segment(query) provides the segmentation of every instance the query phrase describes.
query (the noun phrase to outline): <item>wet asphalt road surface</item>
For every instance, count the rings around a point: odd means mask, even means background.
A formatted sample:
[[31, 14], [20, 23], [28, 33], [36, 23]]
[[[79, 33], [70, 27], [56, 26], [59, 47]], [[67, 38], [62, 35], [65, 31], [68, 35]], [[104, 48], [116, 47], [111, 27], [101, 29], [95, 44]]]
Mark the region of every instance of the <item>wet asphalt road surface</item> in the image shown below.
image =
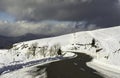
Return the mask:
[[[30, 74], [33, 75], [34, 78], [38, 76], [40, 77], [38, 78], [104, 78], [100, 75], [99, 75], [97, 71], [93, 69], [88, 67], [86, 64], [86, 63], [91, 61], [92, 60], [92, 56], [91, 58], [90, 56], [83, 53], [77, 53], [78, 56], [76, 58], [61, 60], [62, 61], [52, 62], [52, 63], [41, 66], [34, 67], [37, 69], [35, 70]], [[40, 76], [38, 75], [43, 75], [44, 73], [44, 76]]]

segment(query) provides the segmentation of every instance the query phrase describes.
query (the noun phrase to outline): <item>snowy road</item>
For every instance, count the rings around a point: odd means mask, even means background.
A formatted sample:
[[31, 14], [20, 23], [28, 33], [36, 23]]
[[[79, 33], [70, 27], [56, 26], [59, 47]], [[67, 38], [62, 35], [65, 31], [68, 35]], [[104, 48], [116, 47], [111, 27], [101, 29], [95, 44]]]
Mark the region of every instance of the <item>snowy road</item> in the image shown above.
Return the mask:
[[[98, 67], [91, 62], [90, 61], [92, 60], [92, 56], [91, 58], [90, 56], [83, 53], [77, 53], [78, 56], [75, 58], [71, 59], [67, 59], [59, 61], [53, 62], [49, 64], [41, 65], [35, 65], [30, 67], [24, 68], [14, 72], [8, 73], [4, 75], [0, 76], [0, 78], [23, 78], [21, 77], [26, 78], [120, 78], [120, 74], [115, 72], [107, 71], [109, 70], [104, 70]], [[87, 66], [86, 64], [87, 62]]]
[[83, 53], [79, 53], [76, 55], [79, 55], [75, 58], [71, 59], [67, 59], [55, 62], [49, 63], [51, 64], [47, 64], [40, 66], [42, 65], [37, 65], [25, 68], [14, 72], [8, 73], [4, 75], [3, 74], [0, 78], [23, 78], [21, 77], [28, 78], [81, 78], [79, 77], [86, 78], [104, 78], [98, 74], [96, 74], [97, 71], [90, 68], [86, 65], [86, 62], [93, 60], [92, 59], [90, 56]]
[[10, 72], [20, 69], [24, 67], [28, 67], [32, 66], [43, 63], [48, 62], [54, 61], [58, 60], [65, 59], [65, 58], [58, 56], [59, 57], [50, 58], [42, 59], [28, 62], [24, 63], [17, 64], [13, 65], [5, 66], [1, 68], [0, 69], [0, 75], [4, 73], [4, 74]]

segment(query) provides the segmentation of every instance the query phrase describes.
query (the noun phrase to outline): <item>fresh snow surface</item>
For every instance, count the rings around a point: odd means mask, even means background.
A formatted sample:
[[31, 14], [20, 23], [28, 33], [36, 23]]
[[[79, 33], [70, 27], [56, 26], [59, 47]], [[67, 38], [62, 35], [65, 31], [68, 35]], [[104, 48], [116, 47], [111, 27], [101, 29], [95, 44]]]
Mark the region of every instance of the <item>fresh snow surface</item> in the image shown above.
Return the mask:
[[[55, 45], [58, 45], [58, 48], [60, 45], [60, 47], [64, 45], [67, 45], [69, 43], [68, 39], [70, 38], [72, 34], [68, 35], [65, 35], [64, 44], [63, 41], [60, 39], [63, 39], [63, 36], [51, 38], [41, 39], [29, 41], [17, 43], [12, 46], [14, 47], [8, 50], [0, 50], [0, 68], [7, 65], [22, 63], [31, 61], [36, 60], [47, 58], [52, 57], [54, 57], [57, 55], [52, 55], [51, 57], [49, 52], [50, 51], [46, 51], [46, 55], [45, 57], [41, 54], [40, 53], [40, 48], [45, 47], [49, 48], [48, 49], [48, 50]], [[37, 44], [36, 52], [34, 53], [36, 53], [34, 57], [32, 54], [28, 56], [30, 57], [28, 58], [27, 58], [29, 53], [30, 53], [29, 47], [30, 48], [32, 44], [35, 45], [33, 44]], [[70, 53], [62, 53], [66, 55], [63, 56], [69, 56], [67, 55], [71, 56]], [[72, 53], [71, 53], [72, 55], [74, 54]]]
[[96, 61], [96, 63], [94, 59], [94, 61], [90, 62], [87, 63], [87, 67], [88, 65], [91, 69], [92, 68], [97, 71], [97, 73], [105, 78], [120, 78], [120, 70], [115, 69], [117, 68], [114, 69], [115, 66], [113, 67], [114, 66], [110, 67], [112, 65], [107, 65], [107, 66], [103, 63]]
[[[37, 68], [35, 68], [35, 67], [46, 64], [52, 62], [58, 61], [61, 59], [58, 59], [54, 58], [53, 60], [49, 60], [44, 62], [45, 63], [40, 63], [29, 67], [25, 67], [16, 71], [10, 72], [11, 73], [2, 74], [0, 77], [1, 78], [34, 78], [34, 75], [31, 75], [35, 73], [33, 72], [37, 70]], [[39, 72], [41, 72], [42, 73], [35, 78], [46, 78], [47, 77], [47, 73], [45, 71], [46, 68], [45, 68]], [[54, 61], [54, 59], [55, 59], [55, 60]]]
[[[118, 27], [114, 27], [102, 29], [90, 31], [77, 32], [69, 34], [56, 37], [54, 37], [42, 39], [33, 40], [24, 42], [17, 43], [12, 46], [14, 47], [8, 50], [0, 50], [0, 65], [1, 67], [5, 65], [16, 64], [26, 62], [33, 61], [31, 60], [43, 59], [44, 57], [40, 54], [39, 49], [40, 48], [44, 46], [45, 46], [49, 49], [54, 45], [59, 44], [63, 52], [66, 53], [66, 51], [69, 51], [82, 52], [86, 53], [92, 56], [94, 56], [92, 57], [104, 66], [105, 68], [106, 66], [111, 67], [107, 69], [118, 67], [120, 66], [120, 32], [120, 26], [116, 26]], [[29, 48], [30, 48], [33, 43], [37, 43], [36, 54], [35, 56], [30, 55], [28, 59], [27, 57], [27, 52], [30, 52]], [[47, 58], [51, 57], [49, 52], [48, 50], [45, 58]], [[51, 56], [54, 57], [56, 56]]]

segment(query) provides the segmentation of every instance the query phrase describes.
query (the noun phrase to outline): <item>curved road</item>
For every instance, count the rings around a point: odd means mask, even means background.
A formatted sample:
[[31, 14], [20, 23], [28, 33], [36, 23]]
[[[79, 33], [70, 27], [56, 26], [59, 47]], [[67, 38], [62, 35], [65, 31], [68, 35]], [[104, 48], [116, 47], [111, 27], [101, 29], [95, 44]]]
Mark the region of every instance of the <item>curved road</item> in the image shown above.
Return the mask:
[[[18, 70], [16, 68], [16, 71], [1, 75], [0, 78], [120, 78], [120, 73], [118, 73], [102, 69], [98, 67], [93, 64], [94, 65], [91, 65], [93, 63], [89, 62], [92, 60], [92, 56], [91, 58], [90, 56], [83, 53], [76, 53], [78, 56], [76, 58], [66, 59], [59, 61], [54, 62], [47, 64], [41, 66], [41, 65], [35, 63], [35, 66], [33, 63], [32, 66], [28, 67]], [[90, 69], [87, 65], [89, 64], [91, 64], [88, 66], [92, 66], [92, 69], [91, 67]], [[9, 68], [12, 70], [13, 70], [10, 66]], [[13, 67], [15, 70], [14, 66]], [[86, 66], [86, 62], [87, 64]], [[97, 70], [94, 70], [95, 69]]]
[[[92, 69], [87, 66], [86, 67], [86, 62], [88, 62], [92, 60], [92, 56], [91, 58], [90, 56], [83, 53], [77, 53], [78, 56], [76, 58], [63, 60], [61, 61], [51, 63], [43, 66], [38, 66], [34, 68], [37, 69], [33, 71], [31, 75], [33, 75], [34, 78], [38, 76], [40, 77], [38, 78], [104, 78], [98, 74], [97, 75], [97, 71]], [[41, 74], [46, 73], [47, 76], [41, 76], [41, 77], [38, 75], [43, 75]], [[44, 72], [43, 70], [44, 68]]]

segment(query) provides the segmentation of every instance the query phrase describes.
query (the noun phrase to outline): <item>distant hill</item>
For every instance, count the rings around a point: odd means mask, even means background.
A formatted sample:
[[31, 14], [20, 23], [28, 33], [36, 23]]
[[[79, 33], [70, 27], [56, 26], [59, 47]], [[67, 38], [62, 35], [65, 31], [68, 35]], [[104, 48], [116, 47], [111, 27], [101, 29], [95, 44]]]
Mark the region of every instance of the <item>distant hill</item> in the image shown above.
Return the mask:
[[[11, 47], [12, 47], [13, 44], [19, 42], [32, 40], [37, 39], [50, 37], [52, 36], [45, 35], [41, 35], [31, 34], [30, 33], [22, 36], [15, 37], [1, 36], [0, 34], [0, 49], [7, 49]], [[51, 35], [53, 36], [55, 35]]]

